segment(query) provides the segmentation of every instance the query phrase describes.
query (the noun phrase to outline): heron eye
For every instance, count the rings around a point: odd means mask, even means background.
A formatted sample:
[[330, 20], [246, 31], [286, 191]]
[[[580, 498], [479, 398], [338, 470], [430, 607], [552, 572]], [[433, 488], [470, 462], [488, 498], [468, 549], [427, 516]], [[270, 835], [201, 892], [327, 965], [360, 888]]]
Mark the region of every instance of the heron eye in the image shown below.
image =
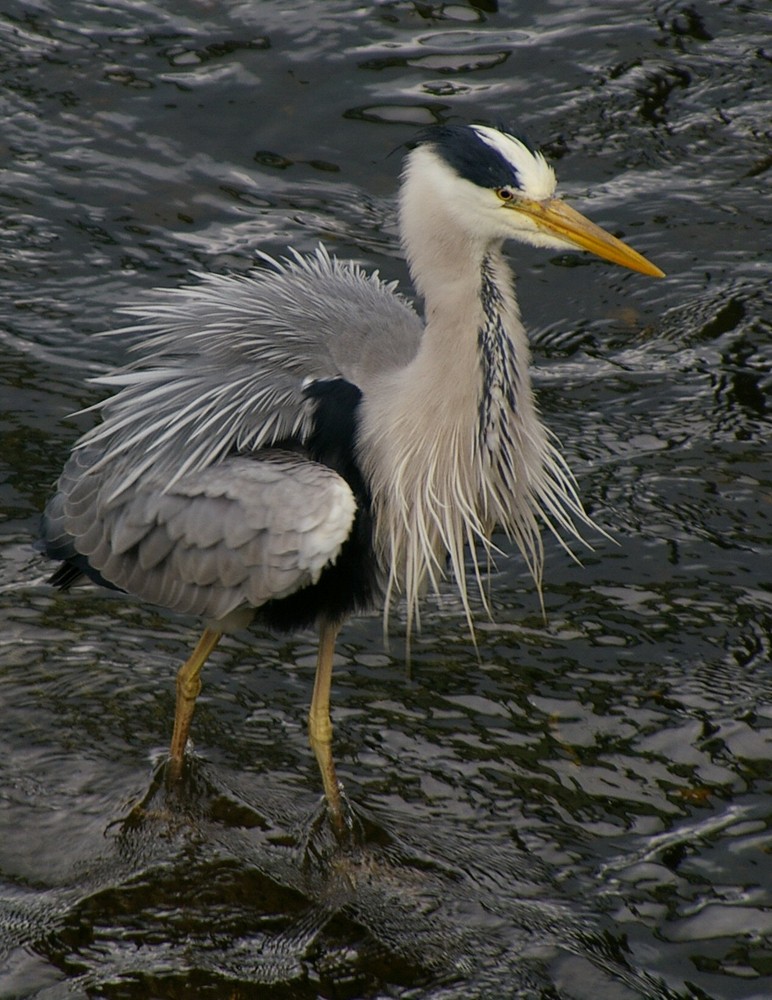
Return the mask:
[[497, 194], [500, 199], [505, 202], [512, 201], [515, 197], [515, 192], [511, 188], [507, 187], [504, 187], [497, 189]]

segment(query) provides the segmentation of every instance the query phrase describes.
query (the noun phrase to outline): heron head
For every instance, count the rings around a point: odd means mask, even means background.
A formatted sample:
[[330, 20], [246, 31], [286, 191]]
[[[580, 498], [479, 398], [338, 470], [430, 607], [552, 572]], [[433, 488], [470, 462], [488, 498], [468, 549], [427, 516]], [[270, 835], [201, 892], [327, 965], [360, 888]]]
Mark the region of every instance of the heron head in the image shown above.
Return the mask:
[[419, 144], [410, 155], [406, 177], [422, 175], [425, 189], [430, 189], [432, 198], [439, 198], [468, 237], [488, 241], [514, 239], [534, 246], [554, 249], [583, 249], [628, 268], [652, 276], [664, 276], [661, 270], [626, 244], [593, 223], [555, 195], [556, 183], [555, 173], [544, 157], [523, 138], [483, 125], [444, 125], [424, 130], [419, 137]]

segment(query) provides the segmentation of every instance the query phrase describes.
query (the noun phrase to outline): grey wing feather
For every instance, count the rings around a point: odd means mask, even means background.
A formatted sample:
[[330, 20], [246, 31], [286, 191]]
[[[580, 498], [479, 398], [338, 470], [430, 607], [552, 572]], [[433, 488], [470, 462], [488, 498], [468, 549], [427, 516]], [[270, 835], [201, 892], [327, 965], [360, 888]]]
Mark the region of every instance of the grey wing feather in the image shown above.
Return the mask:
[[294, 454], [278, 451], [263, 452], [260, 457], [230, 456], [218, 465], [180, 477], [170, 489], [151, 479], [143, 479], [134, 489], [117, 495], [99, 469], [99, 451], [81, 448], [74, 453], [60, 478], [59, 491], [45, 512], [48, 543], [61, 546], [63, 540], [108, 582], [152, 603], [217, 622], [242, 607], [257, 607], [271, 599], [279, 599], [317, 581], [324, 567], [334, 562], [350, 531], [357, 506], [348, 484], [331, 469]]
[[314, 255], [277, 261], [262, 255], [272, 267], [241, 276], [199, 275], [200, 283], [187, 288], [158, 291], [144, 304], [127, 309], [138, 322], [116, 333], [143, 335], [133, 349], [141, 354], [140, 359], [117, 373], [94, 380], [120, 390], [98, 406], [104, 421], [81, 439], [79, 447], [99, 446], [103, 451], [101, 466], [120, 492], [149, 475], [166, 478], [170, 486], [186, 474], [203, 470], [234, 451], [251, 451], [290, 439], [307, 440], [314, 407], [302, 391], [310, 380], [344, 377], [366, 392], [370, 380], [410, 361], [417, 351], [424, 326], [412, 306], [388, 284], [351, 263], [336, 261], [320, 246]]

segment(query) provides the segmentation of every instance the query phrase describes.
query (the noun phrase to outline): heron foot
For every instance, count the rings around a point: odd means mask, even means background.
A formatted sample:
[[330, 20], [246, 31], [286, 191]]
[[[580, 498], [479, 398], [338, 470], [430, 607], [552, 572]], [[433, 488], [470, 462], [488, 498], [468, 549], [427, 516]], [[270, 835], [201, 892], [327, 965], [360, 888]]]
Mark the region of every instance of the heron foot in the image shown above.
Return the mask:
[[304, 829], [300, 839], [299, 846], [304, 868], [319, 867], [327, 867], [332, 858], [341, 856], [358, 849], [364, 840], [363, 830], [355, 812], [341, 788], [337, 810], [333, 811], [327, 798], [323, 796]]
[[186, 772], [189, 772], [191, 763], [190, 741], [181, 755], [170, 754], [159, 769], [162, 773], [167, 789], [171, 789], [182, 781], [185, 776]]

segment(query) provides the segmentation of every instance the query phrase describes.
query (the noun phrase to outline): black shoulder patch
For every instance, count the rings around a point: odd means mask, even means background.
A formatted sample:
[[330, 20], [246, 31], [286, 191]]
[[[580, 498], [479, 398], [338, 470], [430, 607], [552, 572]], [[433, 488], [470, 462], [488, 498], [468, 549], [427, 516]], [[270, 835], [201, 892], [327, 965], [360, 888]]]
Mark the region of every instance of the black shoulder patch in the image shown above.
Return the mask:
[[306, 444], [312, 458], [332, 468], [345, 478], [356, 492], [359, 476], [355, 455], [355, 446], [357, 423], [357, 410], [363, 394], [358, 386], [342, 377], [330, 379], [321, 379], [310, 382], [303, 390], [305, 396], [316, 402], [311, 435]]
[[338, 623], [353, 612], [371, 609], [382, 590], [379, 562], [373, 550], [372, 535], [373, 531], [370, 494], [356, 460], [357, 413], [362, 393], [356, 385], [342, 377], [310, 381], [302, 392], [315, 403], [312, 430], [303, 447], [310, 458], [333, 469], [347, 481], [356, 499], [357, 509], [351, 531], [334, 563], [326, 567], [318, 581], [282, 599], [268, 602], [257, 609], [255, 618], [276, 631], [288, 631], [311, 626], [320, 620]]

